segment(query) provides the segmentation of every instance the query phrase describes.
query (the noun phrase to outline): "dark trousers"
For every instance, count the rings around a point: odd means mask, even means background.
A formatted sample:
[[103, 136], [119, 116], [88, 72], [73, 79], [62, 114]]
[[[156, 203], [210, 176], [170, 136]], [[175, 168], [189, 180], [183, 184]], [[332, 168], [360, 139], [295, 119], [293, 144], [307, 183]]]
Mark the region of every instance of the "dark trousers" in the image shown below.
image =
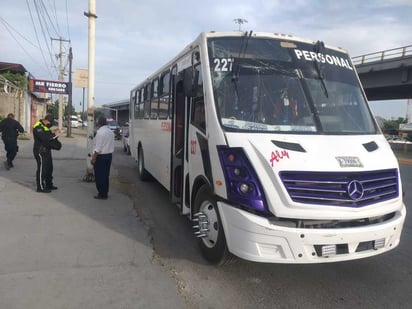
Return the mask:
[[34, 150], [33, 153], [37, 163], [36, 178], [37, 189], [44, 190], [45, 188], [49, 188], [53, 186], [53, 179], [52, 175], [53, 171], [53, 165], [51, 151], [41, 152]]
[[17, 139], [9, 138], [5, 138], [7, 139], [3, 139], [3, 140], [5, 147], [7, 162], [10, 166], [12, 163], [12, 162], [16, 156], [18, 150]]
[[107, 198], [109, 190], [109, 182], [110, 170], [112, 159], [112, 154], [110, 153], [108, 154], [101, 154], [97, 156], [96, 161], [93, 167], [94, 167], [94, 173], [96, 186], [98, 193], [98, 195], [102, 197]]

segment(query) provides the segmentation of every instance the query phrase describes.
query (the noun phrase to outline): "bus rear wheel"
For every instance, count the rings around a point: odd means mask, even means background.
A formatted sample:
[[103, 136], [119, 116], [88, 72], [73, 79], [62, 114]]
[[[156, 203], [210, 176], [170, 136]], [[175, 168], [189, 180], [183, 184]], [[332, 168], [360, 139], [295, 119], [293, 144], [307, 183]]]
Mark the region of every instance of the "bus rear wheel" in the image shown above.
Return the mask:
[[205, 217], [208, 223], [208, 231], [205, 231], [203, 235], [199, 235], [199, 245], [202, 253], [206, 260], [212, 264], [221, 265], [227, 264], [235, 260], [235, 257], [230, 253], [228, 249], [220, 216], [217, 205], [216, 199], [207, 185], [203, 185], [199, 190], [196, 196], [194, 204], [194, 213]]
[[141, 181], [146, 181], [150, 179], [150, 175], [146, 169], [145, 170], [144, 161], [144, 157], [143, 150], [140, 146], [138, 149], [138, 174]]

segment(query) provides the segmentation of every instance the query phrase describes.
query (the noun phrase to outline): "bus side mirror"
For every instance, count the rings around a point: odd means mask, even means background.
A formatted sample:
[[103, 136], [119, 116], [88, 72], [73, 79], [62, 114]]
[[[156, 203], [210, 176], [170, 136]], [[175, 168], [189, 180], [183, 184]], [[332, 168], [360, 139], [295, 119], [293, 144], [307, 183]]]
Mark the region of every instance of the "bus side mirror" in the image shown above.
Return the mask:
[[194, 97], [196, 92], [195, 90], [196, 90], [193, 84], [193, 71], [191, 68], [187, 68], [189, 69], [184, 70], [184, 78], [183, 82], [184, 86], [184, 90], [185, 96], [192, 97]]

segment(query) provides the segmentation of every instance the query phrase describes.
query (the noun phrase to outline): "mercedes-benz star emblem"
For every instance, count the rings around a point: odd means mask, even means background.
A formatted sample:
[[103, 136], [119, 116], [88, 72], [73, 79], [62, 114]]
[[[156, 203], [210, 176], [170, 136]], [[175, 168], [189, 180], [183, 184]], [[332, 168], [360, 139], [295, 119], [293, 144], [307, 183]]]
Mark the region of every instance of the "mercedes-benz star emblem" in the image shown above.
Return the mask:
[[362, 198], [364, 193], [364, 189], [362, 183], [357, 180], [352, 180], [354, 181], [349, 182], [347, 186], [347, 192], [349, 196], [352, 200], [358, 200]]

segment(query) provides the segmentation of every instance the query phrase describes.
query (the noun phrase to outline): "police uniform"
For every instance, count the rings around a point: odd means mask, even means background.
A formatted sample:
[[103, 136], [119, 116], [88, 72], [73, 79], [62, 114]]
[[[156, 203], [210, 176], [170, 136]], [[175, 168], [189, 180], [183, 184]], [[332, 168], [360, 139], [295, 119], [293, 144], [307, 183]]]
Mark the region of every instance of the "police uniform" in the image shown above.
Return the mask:
[[[36, 178], [37, 192], [45, 192], [47, 193], [58, 188], [53, 185], [53, 179], [52, 175], [53, 171], [53, 166], [51, 150], [53, 149], [60, 150], [62, 144], [57, 140], [57, 136], [50, 130], [49, 126], [45, 125], [41, 119], [34, 124], [33, 129], [33, 134], [34, 142], [33, 153], [37, 163]], [[53, 117], [48, 117], [50, 118], [45, 118], [51, 123], [53, 123]]]
[[20, 123], [14, 119], [14, 114], [9, 114], [5, 119], [0, 122], [0, 131], [2, 134], [2, 139], [4, 143], [5, 147], [7, 160], [4, 163], [7, 170], [14, 166], [12, 162], [16, 156], [18, 149], [17, 138], [19, 134], [24, 132], [24, 130]]

